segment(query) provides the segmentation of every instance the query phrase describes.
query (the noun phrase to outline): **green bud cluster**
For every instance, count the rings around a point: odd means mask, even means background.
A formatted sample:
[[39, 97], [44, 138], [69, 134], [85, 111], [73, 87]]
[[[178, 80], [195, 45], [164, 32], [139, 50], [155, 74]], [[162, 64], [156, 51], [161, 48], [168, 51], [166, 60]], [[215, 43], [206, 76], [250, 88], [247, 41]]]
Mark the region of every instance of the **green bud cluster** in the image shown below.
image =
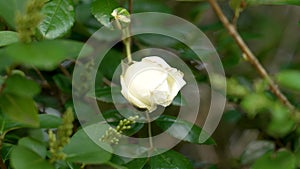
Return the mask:
[[41, 20], [42, 20], [43, 16], [40, 12], [43, 6], [46, 1], [44, 0], [31, 0], [27, 2], [25, 14], [22, 14], [18, 13], [16, 19], [16, 27], [19, 34], [19, 38], [21, 42], [28, 43], [32, 41], [32, 37], [35, 35], [36, 31], [36, 29]]
[[122, 136], [123, 131], [126, 130], [131, 129], [131, 125], [133, 125], [139, 117], [137, 116], [131, 116], [127, 119], [120, 120], [118, 126], [115, 128], [110, 127], [100, 139], [100, 141], [105, 142], [112, 144], [118, 144], [120, 139]]
[[64, 114], [62, 118], [63, 122], [62, 123], [57, 130], [57, 132], [55, 135], [52, 130], [49, 130], [48, 134], [49, 136], [49, 147], [51, 155], [50, 162], [52, 163], [59, 160], [63, 160], [67, 157], [66, 156], [62, 151], [63, 147], [67, 144], [69, 143], [70, 137], [72, 134], [73, 125], [74, 117], [73, 113], [72, 108], [68, 108], [66, 112]]

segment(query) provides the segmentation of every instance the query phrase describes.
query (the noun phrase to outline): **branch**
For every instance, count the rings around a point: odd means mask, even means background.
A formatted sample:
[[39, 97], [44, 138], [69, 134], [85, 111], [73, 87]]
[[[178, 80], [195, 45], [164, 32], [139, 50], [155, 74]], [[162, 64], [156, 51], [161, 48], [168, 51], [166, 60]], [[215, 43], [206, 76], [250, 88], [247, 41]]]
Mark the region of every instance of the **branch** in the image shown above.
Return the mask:
[[44, 86], [49, 89], [51, 89], [51, 86], [43, 75], [40, 71], [40, 70], [35, 67], [33, 67], [34, 70], [37, 74], [41, 80], [42, 84], [42, 86]]
[[59, 68], [66, 77], [71, 78], [71, 75], [65, 67], [60, 64], [59, 67]]
[[133, 0], [128, 0], [128, 7], [129, 9], [128, 10], [130, 14], [132, 14], [133, 4]]
[[253, 65], [260, 75], [263, 78], [267, 81], [271, 90], [281, 102], [289, 108], [292, 113], [296, 110], [295, 108], [289, 101], [286, 97], [280, 90], [277, 85], [269, 75], [265, 69], [260, 63], [258, 60], [238, 33], [233, 24], [230, 23], [222, 11], [216, 0], [208, 0], [208, 1], [215, 12], [229, 33], [233, 38], [237, 44], [244, 54], [244, 55], [249, 62]]

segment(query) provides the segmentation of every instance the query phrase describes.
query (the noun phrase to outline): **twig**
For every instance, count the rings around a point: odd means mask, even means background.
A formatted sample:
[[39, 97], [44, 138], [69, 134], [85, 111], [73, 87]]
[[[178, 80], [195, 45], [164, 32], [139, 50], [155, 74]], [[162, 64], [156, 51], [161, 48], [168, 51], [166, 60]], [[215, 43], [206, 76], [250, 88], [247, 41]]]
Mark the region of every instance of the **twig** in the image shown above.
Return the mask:
[[70, 78], [71, 76], [71, 75], [65, 67], [60, 64], [59, 67], [59, 68], [65, 76]]
[[129, 6], [128, 10], [130, 14], [132, 14], [133, 4], [133, 0], [128, 0], [128, 8]]
[[269, 75], [265, 69], [260, 63], [241, 37], [235, 28], [233, 24], [230, 23], [222, 11], [216, 0], [208, 0], [208, 1], [215, 12], [229, 33], [233, 38], [244, 54], [244, 55], [249, 62], [253, 65], [260, 75], [263, 78], [267, 81], [271, 90], [281, 102], [289, 108], [292, 113], [296, 110], [295, 108], [289, 101], [286, 97], [280, 90], [277, 85]]
[[118, 85], [108, 79], [104, 77], [102, 79], [103, 83], [111, 87], [113, 87], [118, 86]]
[[50, 84], [48, 82], [45, 77], [44, 77], [40, 71], [41, 70], [39, 70], [35, 67], [33, 67], [33, 68], [41, 80], [42, 81], [42, 85], [43, 85], [47, 88], [51, 88]]

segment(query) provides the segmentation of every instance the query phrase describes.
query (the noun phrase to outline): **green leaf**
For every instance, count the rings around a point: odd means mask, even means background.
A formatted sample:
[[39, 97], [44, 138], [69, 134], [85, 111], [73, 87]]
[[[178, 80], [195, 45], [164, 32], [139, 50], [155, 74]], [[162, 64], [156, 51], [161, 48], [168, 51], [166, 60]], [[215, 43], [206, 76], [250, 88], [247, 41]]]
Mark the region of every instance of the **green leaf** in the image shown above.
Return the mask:
[[[204, 131], [199, 127], [189, 122], [181, 120], [176, 119], [176, 117], [164, 115], [162, 116], [161, 116], [156, 120], [155, 121], [157, 126], [158, 126], [169, 134], [176, 138], [193, 143], [198, 144], [215, 144], [215, 142], [212, 138], [208, 137], [208, 139], [206, 140], [202, 140], [204, 139], [200, 137], [202, 133], [203, 134], [207, 136], [207, 133]], [[173, 128], [172, 129], [170, 128], [173, 124]], [[188, 133], [186, 136], [184, 135], [187, 133]], [[203, 137], [206, 138], [207, 138], [207, 137]]]
[[[120, 103], [124, 104], [129, 102], [123, 97], [121, 93], [121, 89], [118, 87], [104, 87], [102, 88], [96, 87], [95, 92], [96, 99], [103, 102], [112, 103]], [[90, 95], [92, 95], [91, 93]]]
[[119, 7], [119, 5], [116, 0], [95, 0], [92, 4], [91, 12], [100, 23], [107, 27], [109, 27], [111, 26], [110, 22], [111, 14], [115, 8]]
[[0, 76], [0, 86], [2, 86], [5, 81], [5, 78], [2, 76]]
[[64, 147], [63, 152], [67, 154], [66, 160], [70, 162], [74, 162], [88, 164], [101, 164], [105, 163], [109, 161], [111, 157], [111, 154], [103, 149], [92, 140], [98, 140], [100, 145], [101, 144], [108, 147], [109, 149], [109, 145], [104, 145], [104, 143], [100, 142], [99, 140], [106, 130], [107, 129], [100, 124], [94, 125], [93, 125], [86, 127], [85, 131], [87, 129], [89, 133], [90, 132], [94, 133], [95, 138], [91, 139], [85, 132], [83, 129], [77, 131], [71, 139], [69, 144], [68, 144]]
[[[138, 35], [137, 37], [139, 40], [140, 41], [144, 44], [151, 46], [156, 46], [154, 47], [158, 46], [169, 47], [173, 47], [178, 44], [178, 43], [179, 42], [174, 39], [173, 38], [162, 35], [154, 34], [140, 34], [142, 35]], [[155, 42], [160, 42], [159, 44]]]
[[37, 109], [33, 100], [33, 99], [15, 95], [9, 94], [2, 94], [0, 97], [0, 106], [3, 112], [6, 115], [11, 119], [17, 122], [25, 125], [29, 127], [37, 127], [39, 126], [38, 113]]
[[172, 105], [177, 106], [183, 106], [187, 104], [187, 102], [185, 98], [179, 93], [178, 93], [174, 99], [173, 98]]
[[241, 107], [247, 112], [247, 114], [250, 118], [254, 118], [255, 116], [258, 112], [270, 107], [272, 107], [272, 103], [270, 99], [263, 93], [252, 93], [247, 95], [245, 95], [247, 96], [243, 99], [241, 103]]
[[267, 132], [271, 135], [275, 137], [281, 137], [285, 136], [294, 129], [295, 125], [295, 121], [294, 120], [291, 116], [290, 111], [284, 106], [280, 103], [277, 103], [273, 105], [271, 109], [271, 118], [270, 122], [267, 127]]
[[0, 135], [6, 134], [9, 131], [20, 128], [25, 127], [26, 127], [26, 125], [18, 123], [12, 120], [5, 116], [5, 114], [3, 114], [0, 110], [0, 124], [1, 128], [0, 131]]
[[17, 32], [9, 31], [0, 31], [0, 47], [8, 45], [13, 43], [18, 42], [18, 34]]
[[38, 28], [42, 34], [46, 39], [54, 39], [62, 36], [66, 34], [70, 29], [73, 25], [75, 21], [75, 15], [73, 3], [71, 0], [52, 0], [47, 3], [44, 6], [41, 12], [44, 16], [43, 20], [40, 24]]
[[298, 0], [246, 0], [247, 5], [300, 5], [300, 1]]
[[280, 72], [276, 75], [276, 79], [278, 83], [282, 86], [295, 91], [300, 92], [300, 71], [294, 70], [285, 70]]
[[124, 154], [124, 156], [131, 157], [131, 156], [138, 157], [143, 157], [147, 156], [149, 149], [148, 147], [145, 147], [135, 143], [121, 143], [123, 144], [118, 144], [114, 145], [113, 149], [115, 154]]
[[295, 151], [295, 155], [297, 163], [298, 168], [300, 165], [300, 149], [299, 149]]
[[151, 168], [156, 169], [192, 169], [193, 167], [188, 159], [187, 159], [182, 155], [181, 154], [171, 150], [162, 154], [152, 157], [151, 156], [150, 163]]
[[16, 14], [18, 13], [22, 13], [24, 11], [25, 5], [27, 1], [28, 0], [8, 0], [10, 1], [4, 0], [0, 0], [0, 16], [4, 18], [7, 23], [13, 28], [15, 28], [15, 22]]
[[10, 65], [12, 65], [13, 62], [11, 58], [7, 57], [5, 54], [5, 50], [4, 48], [0, 48], [0, 71], [7, 69]]
[[228, 123], [236, 123], [241, 119], [242, 115], [242, 113], [236, 110], [229, 110], [225, 112], [224, 113], [222, 117], [222, 121], [223, 120]]
[[[101, 72], [104, 76], [110, 80], [113, 78], [114, 73], [117, 73], [116, 69], [117, 69], [121, 62], [123, 58], [123, 54], [121, 52], [114, 50], [110, 50], [105, 56], [101, 62], [101, 63], [99, 67], [99, 72]], [[119, 69], [120, 71], [122, 70], [120, 69]], [[121, 72], [120, 73], [121, 75]]]
[[28, 148], [21, 145], [17, 145], [13, 150], [11, 154], [11, 164], [14, 169], [55, 169], [54, 166], [53, 166], [47, 161], [34, 151]]
[[64, 60], [69, 58], [73, 58], [77, 57], [84, 43], [74, 41], [64, 40], [53, 40], [51, 41], [47, 41], [35, 42], [27, 44], [21, 43], [17, 43], [9, 46], [5, 48], [5, 54], [11, 58], [17, 63], [31, 66], [35, 66], [37, 68], [45, 70], [52, 70], [58, 66], [60, 62]]
[[69, 94], [72, 93], [72, 86], [71, 79], [61, 74], [55, 74], [57, 75], [53, 76], [53, 79], [58, 88], [62, 91]]
[[292, 169], [296, 169], [296, 159], [294, 155], [294, 154], [287, 150], [281, 150], [275, 153], [271, 152], [269, 152], [265, 154], [256, 161], [252, 167], [252, 169]]
[[3, 93], [13, 94], [14, 95], [26, 97], [30, 98], [36, 95], [40, 92], [40, 88], [38, 84], [35, 81], [31, 80], [30, 80], [20, 75], [11, 75], [13, 76], [9, 76], [5, 83], [5, 89], [4, 87]]
[[245, 149], [245, 150], [241, 156], [241, 163], [245, 165], [246, 164], [250, 164], [254, 162], [257, 159], [266, 153], [274, 150], [275, 148], [275, 146], [273, 142], [267, 141], [261, 140], [263, 141], [254, 141], [249, 144]]
[[147, 162], [147, 158], [137, 158], [139, 159], [134, 159], [125, 165], [128, 169], [143, 169], [143, 168]]
[[39, 128], [45, 128], [49, 129], [52, 128], [58, 128], [62, 123], [62, 119], [56, 116], [48, 114], [39, 114], [39, 118], [40, 124]]
[[26, 130], [29, 132], [27, 132], [28, 136], [29, 137], [33, 139], [37, 140], [45, 144], [46, 145], [48, 145], [49, 141], [48, 137], [45, 136], [46, 133], [48, 133], [44, 130], [46, 129], [37, 128], [33, 128], [35, 129], [30, 129]]
[[9, 143], [3, 143], [2, 150], [2, 156], [3, 162], [7, 162], [6, 161], [10, 160], [10, 155], [13, 149], [14, 145]]
[[249, 92], [247, 88], [238, 82], [238, 80], [234, 78], [230, 78], [226, 80], [227, 88], [227, 95], [235, 98], [242, 98], [246, 96]]
[[135, 1], [133, 5], [133, 13], [148, 12], [156, 12], [171, 13], [172, 11], [170, 7], [164, 2], [166, 1], [156, 0], [152, 0], [150, 4], [148, 0], [138, 0], [140, 1]]
[[23, 146], [29, 149], [30, 150], [31, 150], [37, 154], [42, 158], [45, 158], [47, 153], [47, 151], [46, 146], [42, 143], [36, 140], [29, 137], [25, 137], [25, 138], [20, 139], [18, 143], [18, 144]]

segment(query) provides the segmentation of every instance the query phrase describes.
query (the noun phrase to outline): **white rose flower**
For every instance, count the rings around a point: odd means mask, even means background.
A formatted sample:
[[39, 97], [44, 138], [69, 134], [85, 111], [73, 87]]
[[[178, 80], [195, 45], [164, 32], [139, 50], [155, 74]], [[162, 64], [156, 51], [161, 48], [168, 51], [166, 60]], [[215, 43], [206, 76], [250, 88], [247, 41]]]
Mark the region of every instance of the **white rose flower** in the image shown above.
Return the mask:
[[157, 56], [150, 56], [144, 58], [139, 62], [134, 62], [130, 66], [123, 64], [123, 71], [120, 77], [122, 89], [121, 92], [124, 97], [131, 103], [137, 107], [146, 109], [150, 112], [154, 111], [157, 107], [158, 104], [165, 107], [169, 105], [180, 90], [186, 83], [183, 78], [183, 73], [180, 71], [170, 66], [161, 58]]

